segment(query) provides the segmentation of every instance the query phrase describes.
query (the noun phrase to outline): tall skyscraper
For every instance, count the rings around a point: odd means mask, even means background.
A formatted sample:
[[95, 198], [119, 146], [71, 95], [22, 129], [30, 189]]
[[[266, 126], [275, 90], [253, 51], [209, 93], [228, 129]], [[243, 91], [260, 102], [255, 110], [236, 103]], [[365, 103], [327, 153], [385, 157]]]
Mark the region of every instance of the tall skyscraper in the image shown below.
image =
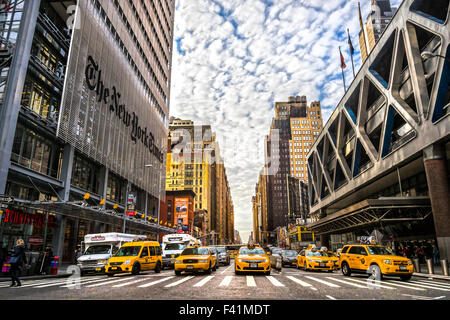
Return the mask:
[[[363, 62], [365, 61], [375, 46], [375, 45], [390, 22], [395, 13], [397, 8], [392, 8], [389, 0], [371, 0], [371, 11], [367, 18], [365, 25], [366, 32], [360, 31], [359, 40], [361, 55]], [[366, 35], [366, 40], [364, 35]]]

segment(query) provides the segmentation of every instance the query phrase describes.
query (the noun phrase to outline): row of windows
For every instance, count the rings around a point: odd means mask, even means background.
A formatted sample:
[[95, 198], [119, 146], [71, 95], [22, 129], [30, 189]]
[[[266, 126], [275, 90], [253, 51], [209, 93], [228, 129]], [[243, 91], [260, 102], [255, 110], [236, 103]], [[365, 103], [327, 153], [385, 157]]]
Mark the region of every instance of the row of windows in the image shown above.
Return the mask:
[[[150, 1], [154, 14], [157, 19], [160, 29], [165, 41], [167, 46], [170, 47], [170, 44], [165, 33], [164, 29], [158, 14], [154, 1]], [[162, 5], [160, 1], [159, 2], [161, 9], [162, 7]], [[169, 26], [166, 30], [170, 30]], [[168, 27], [168, 24], [166, 20], [166, 24]], [[167, 18], [164, 15], [165, 19]], [[143, 0], [140, 1], [143, 2]]]
[[[150, 99], [151, 105], [155, 107], [158, 115], [159, 115], [161, 121], [164, 122], [166, 121], [166, 117], [156, 98], [153, 94], [141, 73], [140, 72], [136, 64], [132, 58], [120, 37], [116, 31], [110, 20], [107, 16], [105, 11], [98, 0], [91, 0], [95, 2], [95, 5], [100, 14], [100, 16], [104, 19], [105, 23], [109, 28], [113, 38], [116, 42], [130, 64], [131, 67], [134, 71], [138, 79], [143, 87], [146, 94]], [[165, 101], [167, 105], [167, 100], [165, 94], [164, 96]]]

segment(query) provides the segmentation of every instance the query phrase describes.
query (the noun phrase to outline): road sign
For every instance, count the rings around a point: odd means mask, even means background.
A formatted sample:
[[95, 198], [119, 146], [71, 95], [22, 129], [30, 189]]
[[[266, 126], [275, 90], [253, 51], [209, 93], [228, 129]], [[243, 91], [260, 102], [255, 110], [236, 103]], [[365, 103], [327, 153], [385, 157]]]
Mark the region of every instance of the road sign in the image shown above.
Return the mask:
[[14, 202], [14, 198], [9, 196], [1, 195], [0, 196], [0, 202], [4, 202], [9, 203]]

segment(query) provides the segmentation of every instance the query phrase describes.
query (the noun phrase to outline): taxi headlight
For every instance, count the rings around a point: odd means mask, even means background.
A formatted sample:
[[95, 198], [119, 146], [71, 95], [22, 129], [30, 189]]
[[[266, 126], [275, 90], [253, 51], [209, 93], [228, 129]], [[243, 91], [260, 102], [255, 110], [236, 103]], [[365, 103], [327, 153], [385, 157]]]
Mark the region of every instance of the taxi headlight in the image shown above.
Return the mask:
[[181, 264], [182, 262], [182, 260], [175, 260], [175, 264]]
[[392, 261], [388, 259], [386, 259], [385, 258], [384, 263], [390, 265], [392, 264]]
[[237, 259], [240, 264], [242, 261], [242, 259]]
[[108, 260], [100, 260], [99, 259], [98, 264], [105, 264], [105, 266], [108, 262]]
[[413, 264], [412, 260], [408, 260], [408, 265], [412, 265]]
[[199, 263], [208, 263], [208, 260], [199, 260]]
[[124, 263], [124, 265], [126, 265], [130, 264], [131, 260], [126, 260]]

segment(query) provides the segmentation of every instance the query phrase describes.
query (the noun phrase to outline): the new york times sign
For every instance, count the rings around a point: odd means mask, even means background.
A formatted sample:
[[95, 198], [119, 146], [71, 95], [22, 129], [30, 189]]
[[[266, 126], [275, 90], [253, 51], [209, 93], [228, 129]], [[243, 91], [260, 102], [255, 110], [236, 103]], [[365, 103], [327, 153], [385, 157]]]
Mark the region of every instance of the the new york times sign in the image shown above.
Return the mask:
[[127, 128], [131, 127], [130, 132], [130, 139], [135, 143], [142, 143], [162, 164], [163, 160], [163, 154], [155, 144], [155, 140], [153, 134], [147, 127], [143, 128], [140, 124], [138, 115], [134, 112], [130, 111], [122, 100], [122, 96], [115, 85], [109, 86], [102, 81], [102, 71], [92, 56], [89, 55], [85, 71], [85, 79], [88, 87], [91, 91], [95, 91], [97, 102], [108, 106], [110, 112], [114, 114]]

